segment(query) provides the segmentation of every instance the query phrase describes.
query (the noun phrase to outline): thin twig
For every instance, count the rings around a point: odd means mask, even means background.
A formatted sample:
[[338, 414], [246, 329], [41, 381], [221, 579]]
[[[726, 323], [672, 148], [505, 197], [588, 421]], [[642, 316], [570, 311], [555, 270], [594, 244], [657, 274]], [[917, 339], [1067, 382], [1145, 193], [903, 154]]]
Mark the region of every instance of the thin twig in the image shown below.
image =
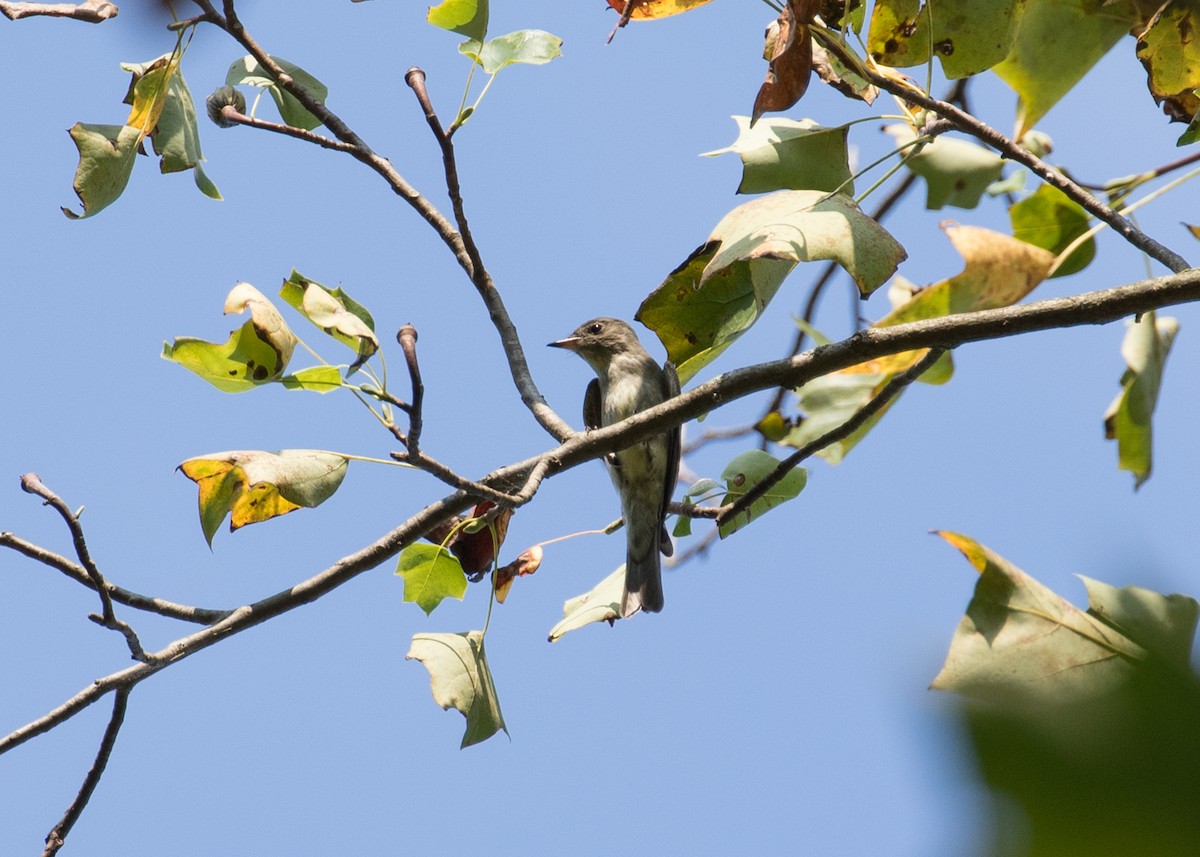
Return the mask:
[[1183, 257], [1153, 239], [1075, 182], [1009, 138], [953, 104], [936, 99], [913, 87], [869, 69], [837, 39], [821, 39], [823, 45], [862, 73], [869, 82], [905, 101], [931, 111], [952, 123], [957, 129], [973, 136], [995, 149], [1006, 157], [1025, 166], [1047, 183], [1057, 188], [1092, 214], [1109, 225], [1128, 242], [1160, 262], [1173, 272], [1178, 273], [1191, 267]]
[[719, 535], [719, 529], [713, 528], [700, 539], [687, 547], [689, 548], [664, 561], [669, 567], [676, 568], [688, 562], [697, 556], [706, 554]]
[[99, 23], [117, 16], [119, 10], [116, 5], [102, 0], [89, 0], [80, 4], [58, 3], [12, 2], [0, 0], [0, 14], [13, 21], [28, 17], [43, 16], [66, 18], [92, 23]]
[[[486, 271], [482, 269], [477, 251], [429, 199], [422, 194], [397, 171], [388, 159], [379, 155], [336, 114], [285, 71], [246, 31], [238, 17], [232, 0], [223, 0], [223, 16], [209, 0], [192, 0], [204, 13], [201, 18], [227, 32], [255, 59], [263, 70], [346, 146], [337, 148], [363, 163], [382, 177], [392, 189], [431, 226], [475, 285], [499, 334], [513, 380], [521, 399], [539, 424], [556, 439], [561, 440], [571, 435], [571, 428], [546, 402], [533, 380], [515, 327], [504, 303]], [[305, 140], [302, 135], [291, 135]]]
[[355, 146], [325, 136], [303, 128], [261, 119], [242, 114], [233, 105], [224, 105], [221, 111], [221, 116], [229, 122], [288, 136], [328, 149], [350, 154], [356, 154]]
[[[1129, 178], [1136, 179], [1140, 183], [1153, 180], [1169, 173], [1188, 166], [1200, 161], [1200, 149], [1186, 156], [1141, 173], [1135, 174]], [[1097, 183], [1089, 183], [1076, 180], [1079, 185], [1090, 190], [1105, 192], [1113, 190], [1113, 182], [1101, 184]]]
[[[162, 599], [144, 595], [125, 589], [105, 580], [107, 590], [113, 601], [140, 610], [183, 621], [207, 625], [219, 621], [231, 611], [203, 608], [180, 604]], [[10, 532], [0, 532], [0, 547], [7, 547], [37, 562], [57, 570], [86, 587], [94, 589], [96, 584], [83, 567], [65, 557], [29, 542]]]
[[742, 437], [754, 431], [755, 423], [738, 427], [731, 427], [710, 429], [705, 431], [696, 439], [684, 445], [680, 453], [685, 456], [692, 454], [712, 442], [729, 440]]
[[546, 431], [560, 441], [572, 434], [571, 427], [549, 408], [533, 380], [517, 330], [484, 263], [469, 226], [462, 197], [455, 152], [450, 133], [445, 131], [428, 95], [425, 71], [413, 66], [406, 72], [405, 81], [412, 90], [442, 153], [444, 179], [458, 228], [458, 234], [469, 264], [463, 266], [489, 312], [490, 318], [500, 337], [514, 383], [523, 402]]
[[806, 458], [851, 435], [884, 409], [905, 388], [927, 371], [945, 352], [944, 348], [934, 346], [920, 360], [903, 372], [891, 378], [877, 394], [843, 423], [801, 447], [778, 464], [772, 472], [758, 482], [736, 500], [722, 506], [715, 520], [719, 529], [760, 499]]
[[113, 710], [94, 761], [79, 790], [76, 797], [63, 816], [47, 836], [43, 857], [53, 857], [63, 845], [67, 836], [87, 805], [105, 769], [113, 749], [125, 715], [130, 688], [118, 688], [114, 695]]
[[410, 422], [407, 437], [404, 441], [410, 455], [418, 454], [423, 421], [423, 397], [424, 389], [417, 356], [416, 345], [418, 335], [414, 325], [404, 324], [397, 333], [397, 340], [404, 354], [409, 374], [412, 392], [412, 406], [408, 411]]
[[134, 630], [126, 623], [116, 617], [107, 585], [102, 574], [91, 557], [83, 530], [78, 518], [58, 495], [42, 483], [37, 474], [32, 472], [22, 475], [20, 483], [22, 490], [40, 497], [59, 514], [66, 524], [71, 534], [76, 554], [92, 583], [92, 588], [97, 592], [101, 602], [101, 614], [89, 614], [88, 618], [105, 627], [120, 632], [124, 637], [133, 659], [144, 661], [147, 657]]

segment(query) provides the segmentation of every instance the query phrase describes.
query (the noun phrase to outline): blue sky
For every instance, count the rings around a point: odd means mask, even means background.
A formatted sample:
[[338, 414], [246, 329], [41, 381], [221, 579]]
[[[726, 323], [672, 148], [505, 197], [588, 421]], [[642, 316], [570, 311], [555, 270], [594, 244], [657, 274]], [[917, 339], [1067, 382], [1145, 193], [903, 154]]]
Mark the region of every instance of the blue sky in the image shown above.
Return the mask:
[[[604, 853], [977, 855], [987, 819], [949, 699], [927, 691], [975, 581], [967, 562], [927, 530], [954, 529], [975, 537], [1077, 603], [1083, 591], [1074, 574], [1195, 594], [1197, 454], [1190, 385], [1199, 364], [1194, 309], [1184, 306], [1155, 425], [1155, 476], [1136, 494], [1102, 433], [1102, 413], [1119, 388], [1121, 326], [1088, 327], [960, 348], [951, 384], [911, 389], [876, 431], [836, 469], [815, 461], [803, 495], [666, 578], [665, 612], [545, 642], [566, 598], [587, 590], [622, 561], [622, 536], [579, 538], [548, 548], [542, 568], [494, 612], [487, 643], [510, 734], [460, 752], [462, 719], [433, 705], [425, 669], [404, 659], [412, 633], [480, 628], [488, 601], [482, 585], [426, 618], [385, 564], [326, 597], [168, 668], [135, 690], [110, 768], [66, 846], [75, 854], [173, 855], [479, 852], [493, 854]], [[0, 528], [69, 555], [62, 523], [16, 484], [31, 469], [83, 515], [93, 555], [110, 579], [131, 589], [201, 606], [235, 607], [301, 581], [446, 493], [433, 479], [395, 468], [354, 464], [340, 492], [321, 508], [216, 537], [210, 552], [197, 524], [194, 485], [173, 469], [189, 456], [225, 449], [321, 448], [382, 457], [395, 446], [351, 398], [264, 390], [230, 397], [158, 357], [162, 341], [182, 334], [220, 340], [241, 321], [219, 315], [226, 292], [241, 279], [272, 295], [292, 269], [345, 290], [374, 312], [394, 371], [403, 364], [391, 334], [406, 321], [418, 327], [426, 403], [428, 452], [476, 476], [549, 444], [516, 397], [485, 310], [439, 241], [374, 175], [349, 158], [266, 133], [201, 126], [208, 171], [226, 200], [204, 199], [186, 175], [162, 176], [142, 158], [123, 198], [92, 220], [67, 222], [76, 152], [65, 130], [76, 121], [118, 123], [125, 117], [123, 61], [147, 61], [172, 47], [131, 5], [103, 26], [44, 20], [0, 23], [0, 62], [8, 73], [9, 156], [0, 162], [5, 388], [0, 414]], [[627, 316], [737, 202], [738, 161], [696, 155], [729, 144], [762, 79], [763, 4], [725, 0], [670, 21], [633, 25], [604, 45], [615, 16], [600, 4], [495, 3], [491, 34], [535, 26], [564, 38], [564, 57], [544, 67], [506, 70], [456, 141], [470, 221], [548, 402], [576, 424], [588, 367], [543, 345], [596, 314]], [[420, 64], [445, 122], [454, 114], [468, 68], [454, 36], [423, 24], [424, 4], [244, 3], [245, 25], [270, 52], [299, 64], [328, 84], [330, 106], [444, 209], [437, 150], [402, 75]], [[85, 620], [95, 595], [12, 552], [0, 554], [1, 729], [14, 729], [129, 661], [121, 639]], [[1055, 140], [1054, 160], [1091, 182], [1148, 169], [1180, 156], [1126, 38], [1039, 126]], [[0, 759], [0, 854], [33, 854], [76, 792], [108, 717], [108, 700]], [[609, 523], [617, 504], [600, 465], [555, 477], [511, 524], [504, 560], [536, 541]], [[961, 262], [935, 224], [942, 219], [1006, 229], [1002, 205], [927, 213], [917, 193], [885, 225], [911, 253], [900, 273], [923, 284], [957, 273]], [[814, 273], [798, 267], [756, 328], [700, 377], [783, 354]], [[1148, 275], [1144, 259], [1106, 232], [1090, 269], [1040, 286], [1035, 298], [1119, 285]], [[240, 51], [217, 30], [199, 31], [183, 63], [197, 99], [217, 86]], [[1196, 222], [1194, 188], [1188, 185], [1138, 214], [1141, 227], [1188, 257], [1196, 252], [1179, 221]], [[972, 108], [999, 129], [1012, 128], [1015, 96], [987, 75], [973, 85]], [[790, 115], [835, 124], [866, 113], [816, 84]], [[191, 629], [122, 609], [149, 647], [160, 648]], [[852, 300], [841, 280], [823, 302], [820, 327], [844, 336]], [[691, 470], [712, 477], [746, 444], [730, 442], [688, 460]], [[862, 164], [884, 150], [885, 137], [867, 123], [851, 133]], [[761, 411], [757, 400], [710, 415], [703, 428], [746, 423]], [[881, 294], [855, 309], [873, 319], [887, 311]]]

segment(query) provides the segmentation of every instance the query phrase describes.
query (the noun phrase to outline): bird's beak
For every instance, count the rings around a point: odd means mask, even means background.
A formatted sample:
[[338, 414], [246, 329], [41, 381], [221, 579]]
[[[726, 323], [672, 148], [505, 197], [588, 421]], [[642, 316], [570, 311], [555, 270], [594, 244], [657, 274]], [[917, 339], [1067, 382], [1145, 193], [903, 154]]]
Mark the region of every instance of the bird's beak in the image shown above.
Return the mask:
[[562, 348], [574, 351], [578, 350], [579, 341], [578, 337], [569, 337], [564, 339], [559, 340], [548, 343], [548, 347]]

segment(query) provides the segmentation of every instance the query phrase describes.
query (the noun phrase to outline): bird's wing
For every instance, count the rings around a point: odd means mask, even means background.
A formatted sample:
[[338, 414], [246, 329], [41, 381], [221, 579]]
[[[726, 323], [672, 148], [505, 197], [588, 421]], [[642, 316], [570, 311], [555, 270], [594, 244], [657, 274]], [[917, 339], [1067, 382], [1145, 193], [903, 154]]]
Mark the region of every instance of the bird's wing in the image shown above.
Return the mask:
[[597, 379], [592, 379], [586, 388], [583, 406], [583, 419], [585, 428], [589, 430], [601, 428], [601, 404], [599, 384]]
[[[681, 426], [676, 426], [668, 432], [667, 460], [662, 511], [664, 516], [673, 496], [677, 481], [681, 455]], [[664, 402], [679, 395], [681, 391], [680, 383], [676, 368], [672, 362], [668, 361], [664, 364], [662, 374]]]

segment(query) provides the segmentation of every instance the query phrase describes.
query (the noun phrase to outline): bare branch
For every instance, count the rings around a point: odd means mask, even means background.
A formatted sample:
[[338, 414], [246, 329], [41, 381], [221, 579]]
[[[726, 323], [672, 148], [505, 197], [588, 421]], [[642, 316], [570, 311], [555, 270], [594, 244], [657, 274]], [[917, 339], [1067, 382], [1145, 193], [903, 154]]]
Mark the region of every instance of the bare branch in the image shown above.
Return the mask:
[[26, 473], [20, 479], [22, 490], [40, 497], [62, 517], [71, 534], [77, 557], [92, 583], [92, 588], [98, 593], [101, 603], [101, 615], [89, 614], [89, 618], [104, 627], [120, 632], [124, 637], [133, 658], [142, 661], [147, 658], [135, 631], [126, 623], [116, 617], [106, 582], [90, 555], [85, 536], [77, 515], [68, 508], [64, 501], [43, 483], [36, 473]]
[[464, 248], [470, 262], [470, 267], [464, 267], [488, 310], [492, 322], [500, 336], [514, 382], [523, 402], [546, 431], [560, 441], [570, 436], [572, 430], [545, 402], [532, 378], [517, 331], [486, 267], [470, 230], [462, 198], [455, 153], [450, 132], [445, 132], [430, 100], [425, 84], [426, 72], [413, 66], [405, 75], [406, 82], [413, 91], [442, 153], [445, 181]]
[[[270, 76], [285, 90], [291, 94], [346, 147], [336, 147], [368, 166], [387, 181], [390, 187], [427, 221], [454, 255], [456, 260], [475, 286], [500, 337], [514, 383], [523, 402], [543, 428], [559, 441], [568, 437], [572, 429], [549, 406], [533, 381], [516, 328], [491, 278], [482, 264], [478, 251], [470, 237], [457, 188], [457, 175], [453, 160], [444, 161], [448, 176], [448, 188], [454, 201], [459, 230], [424, 196], [395, 170], [390, 161], [374, 152], [342, 119], [297, 82], [246, 32], [235, 11], [233, 0], [223, 0], [224, 16], [217, 12], [210, 0], [193, 0], [204, 12], [203, 18], [224, 30], [237, 40]], [[450, 143], [434, 114], [431, 124], [441, 145]], [[418, 73], [423, 84], [424, 73], [418, 69], [410, 71], [406, 78], [412, 87]], [[428, 119], [433, 112], [430, 105], [426, 113]], [[454, 171], [453, 180], [449, 178], [452, 167]]]
[[404, 354], [410, 378], [412, 393], [412, 405], [408, 412], [410, 419], [409, 431], [403, 440], [411, 456], [418, 454], [423, 421], [423, 398], [424, 390], [416, 351], [417, 331], [411, 324], [404, 324], [397, 333], [397, 340]]
[[119, 11], [117, 6], [103, 0], [87, 0], [81, 4], [58, 3], [12, 2], [0, 0], [0, 14], [13, 21], [28, 17], [41, 16], [67, 18], [90, 23], [99, 23], [117, 16]]
[[[107, 590], [113, 601], [140, 610], [183, 621], [208, 625], [225, 617], [231, 611], [194, 607], [140, 594], [106, 581]], [[7, 547], [35, 561], [57, 570], [84, 586], [94, 589], [95, 583], [83, 567], [60, 555], [29, 542], [10, 532], [0, 532], [0, 547]]]
[[46, 846], [42, 857], [52, 857], [61, 849], [67, 836], [87, 805], [105, 769], [113, 749], [125, 715], [130, 689], [122, 687], [115, 692], [113, 710], [94, 761], [79, 790], [76, 797], [59, 822], [46, 837]]
[[354, 155], [356, 151], [355, 147], [341, 141], [332, 139], [303, 128], [251, 117], [241, 113], [233, 105], [225, 105], [221, 110], [221, 116], [229, 122], [284, 135], [305, 141], [324, 148]]
[[428, 506], [370, 545], [343, 558], [307, 580], [251, 604], [239, 607], [211, 626], [176, 640], [163, 649], [148, 656], [148, 660], [96, 680], [53, 710], [0, 739], [0, 755], [52, 729], [89, 707], [107, 694], [122, 688], [130, 689], [157, 672], [231, 636], [322, 597], [360, 574], [377, 566], [423, 535], [440, 522], [471, 507], [472, 503], [463, 491], [455, 493]]

